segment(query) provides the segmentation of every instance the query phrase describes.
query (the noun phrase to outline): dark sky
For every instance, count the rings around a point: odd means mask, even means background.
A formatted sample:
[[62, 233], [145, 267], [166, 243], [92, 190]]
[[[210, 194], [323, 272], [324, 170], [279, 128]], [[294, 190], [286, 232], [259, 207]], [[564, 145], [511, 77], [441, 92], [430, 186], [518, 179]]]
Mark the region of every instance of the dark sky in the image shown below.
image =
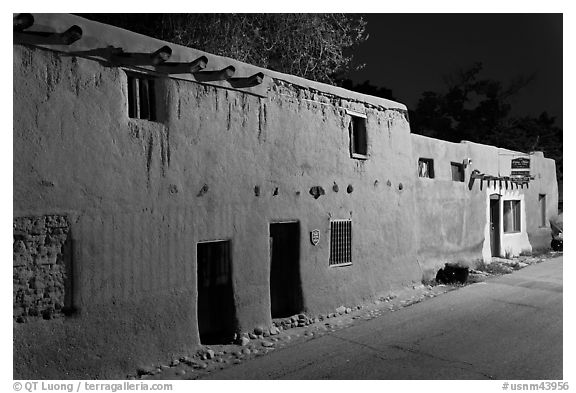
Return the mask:
[[484, 67], [479, 77], [495, 79], [507, 83], [514, 77], [536, 73], [536, 79], [511, 100], [514, 115], [539, 115], [543, 110], [557, 118], [556, 124], [562, 127], [562, 14], [366, 14], [370, 38], [355, 51], [355, 59], [366, 64], [364, 69], [350, 74], [351, 79], [358, 83], [369, 79], [371, 84], [392, 89], [395, 97], [413, 110], [423, 91], [441, 91], [444, 86], [443, 77], [458, 69], [467, 67], [478, 61], [482, 62]]

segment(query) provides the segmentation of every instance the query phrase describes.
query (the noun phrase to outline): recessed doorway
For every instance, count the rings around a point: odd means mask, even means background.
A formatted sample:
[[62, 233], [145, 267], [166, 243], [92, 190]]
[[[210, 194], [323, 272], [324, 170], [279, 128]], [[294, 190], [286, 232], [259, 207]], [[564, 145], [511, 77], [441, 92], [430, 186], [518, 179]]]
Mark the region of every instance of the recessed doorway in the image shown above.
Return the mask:
[[298, 222], [270, 223], [270, 251], [271, 259], [270, 282], [271, 312], [272, 318], [281, 318], [293, 315], [302, 312], [303, 306], [302, 291], [300, 271], [300, 227]]
[[217, 344], [226, 343], [232, 340], [236, 324], [235, 306], [233, 293], [231, 260], [230, 255], [230, 241], [212, 241], [210, 242], [202, 242], [197, 244], [197, 278], [198, 298], [197, 309], [198, 325], [201, 344]]

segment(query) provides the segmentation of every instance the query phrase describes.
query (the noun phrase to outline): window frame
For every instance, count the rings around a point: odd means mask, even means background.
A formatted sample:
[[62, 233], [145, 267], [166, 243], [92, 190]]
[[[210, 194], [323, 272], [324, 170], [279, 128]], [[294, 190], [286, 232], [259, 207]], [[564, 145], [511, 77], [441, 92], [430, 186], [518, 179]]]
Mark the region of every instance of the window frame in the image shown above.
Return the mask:
[[[136, 72], [129, 70], [125, 70], [127, 81], [127, 94], [128, 118], [133, 119], [157, 122], [157, 102], [156, 98], [157, 82], [158, 77], [145, 73]], [[145, 100], [141, 99], [145, 96]]]
[[[352, 265], [353, 260], [352, 255], [352, 219], [332, 219], [330, 222], [329, 267], [339, 267]], [[347, 244], [340, 244], [340, 241], [345, 241]], [[344, 257], [345, 261], [340, 261], [342, 255]], [[349, 224], [347, 225], [341, 225], [343, 224]]]
[[[349, 127], [350, 152], [351, 158], [355, 159], [366, 160], [369, 158], [368, 152], [369, 142], [367, 124], [367, 115], [363, 113], [354, 111], [352, 110], [346, 109], [346, 113], [349, 115], [350, 119]], [[356, 146], [356, 142], [360, 139], [355, 133], [361, 128], [356, 126], [358, 123], [363, 124], [364, 142], [365, 154], [357, 151]]]
[[[504, 200], [502, 210], [502, 229], [504, 234], [516, 234], [522, 232], [521, 201], [520, 199], [511, 199], [509, 200]], [[508, 222], [506, 213], [507, 209], [507, 204], [510, 205], [510, 209], [512, 220], [512, 228], [507, 228]]]
[[[464, 164], [462, 163], [451, 161], [450, 163], [451, 173], [451, 177], [452, 181], [457, 182], [465, 182], [465, 171]], [[454, 167], [458, 167], [460, 175], [461, 175], [459, 179], [455, 179], [454, 176]]]
[[[435, 177], [434, 164], [434, 159], [431, 158], [419, 157], [418, 162], [418, 177], [426, 179], [426, 178], [430, 179], [434, 179]], [[428, 176], [422, 176], [420, 168], [420, 162], [428, 164]]]

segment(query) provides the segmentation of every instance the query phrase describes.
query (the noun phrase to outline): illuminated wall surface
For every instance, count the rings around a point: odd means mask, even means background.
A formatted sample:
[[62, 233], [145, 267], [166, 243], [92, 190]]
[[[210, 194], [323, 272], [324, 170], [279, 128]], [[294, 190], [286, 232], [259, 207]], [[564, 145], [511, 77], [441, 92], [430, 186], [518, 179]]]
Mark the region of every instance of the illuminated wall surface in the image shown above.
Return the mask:
[[[521, 186], [502, 179], [511, 174], [510, 160], [527, 155], [469, 142], [455, 144], [411, 134], [405, 105], [286, 75], [168, 43], [70, 15], [34, 13], [34, 25], [14, 34], [13, 58], [14, 106], [14, 378], [121, 378], [136, 367], [189, 353], [201, 344], [203, 332], [228, 319], [230, 331], [241, 332], [271, 325], [273, 314], [295, 309], [312, 314], [331, 312], [340, 305], [355, 305], [432, 276], [446, 262], [470, 263], [491, 257], [490, 230], [490, 200], [497, 194], [501, 218], [499, 225], [499, 252], [503, 257], [549, 245], [550, 225], [542, 226], [542, 194], [549, 218], [557, 213], [557, 187], [554, 162], [537, 153], [530, 155], [529, 182]], [[419, 177], [419, 158], [433, 164], [433, 177]], [[516, 224], [511, 221], [507, 200], [518, 201]], [[213, 314], [221, 307], [227, 315]]]

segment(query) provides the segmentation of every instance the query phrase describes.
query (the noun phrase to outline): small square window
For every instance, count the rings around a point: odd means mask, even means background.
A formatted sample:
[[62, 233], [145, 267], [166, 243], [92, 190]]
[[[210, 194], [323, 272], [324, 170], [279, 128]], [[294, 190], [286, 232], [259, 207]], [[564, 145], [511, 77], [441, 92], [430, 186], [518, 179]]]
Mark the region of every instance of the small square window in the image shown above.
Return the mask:
[[365, 115], [359, 113], [348, 111], [351, 118], [349, 129], [350, 131], [350, 146], [351, 154], [352, 158], [363, 159], [368, 159], [368, 138], [366, 124], [366, 119]]
[[352, 238], [352, 226], [351, 220], [334, 220], [330, 222], [330, 253], [329, 264], [330, 266], [349, 265], [352, 263], [352, 252], [351, 248]]
[[434, 178], [434, 170], [433, 159], [421, 158], [419, 158], [418, 163], [418, 176], [424, 178]]
[[144, 119], [154, 121], [156, 120], [155, 83], [155, 79], [151, 77], [139, 74], [129, 73], [127, 74], [128, 86], [128, 113], [130, 118]]
[[520, 206], [521, 208], [520, 200], [506, 200], [503, 205], [504, 215], [504, 233], [513, 233], [521, 231], [521, 213]]
[[451, 162], [451, 168], [452, 180], [455, 181], [460, 182], [464, 182], [465, 175], [464, 174], [464, 165], [461, 163]]

